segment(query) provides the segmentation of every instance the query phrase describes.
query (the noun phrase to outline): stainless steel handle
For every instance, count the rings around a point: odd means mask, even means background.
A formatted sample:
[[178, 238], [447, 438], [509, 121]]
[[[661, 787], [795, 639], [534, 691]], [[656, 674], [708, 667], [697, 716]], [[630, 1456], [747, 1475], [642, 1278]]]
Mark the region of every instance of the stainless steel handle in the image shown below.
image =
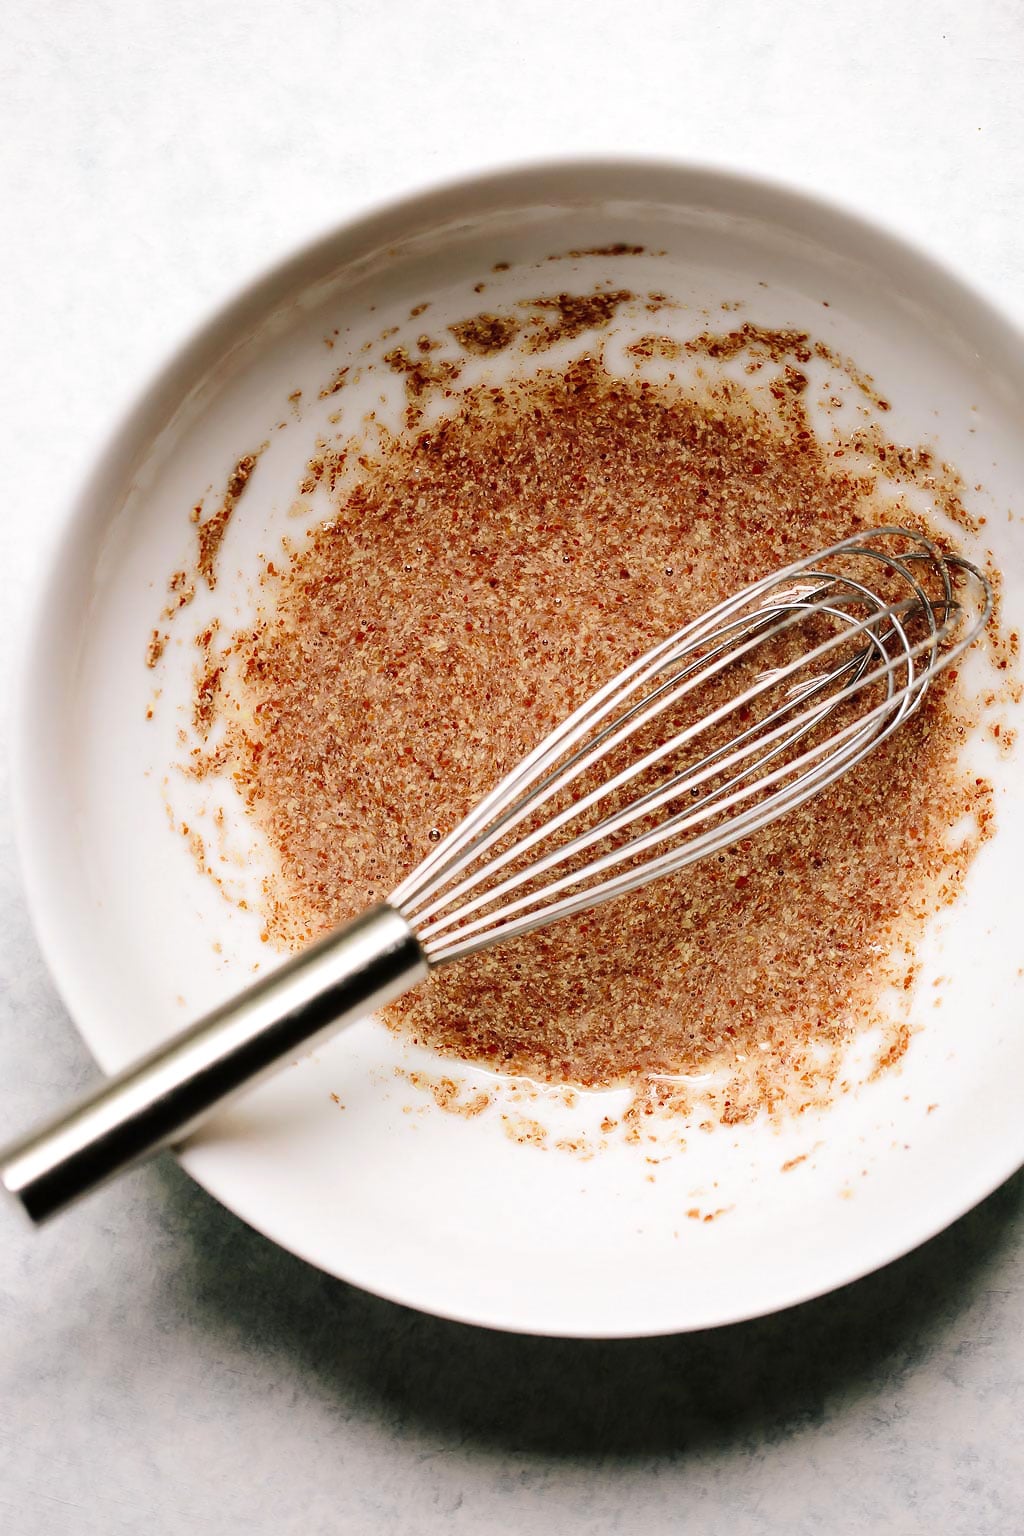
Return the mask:
[[43, 1221], [107, 1179], [173, 1142], [181, 1141], [211, 1113], [291, 1057], [344, 1025], [377, 1009], [426, 978], [429, 968], [413, 929], [393, 907], [382, 903], [321, 941], [139, 1061], [32, 1134], [0, 1151], [0, 1180], [36, 1223]]

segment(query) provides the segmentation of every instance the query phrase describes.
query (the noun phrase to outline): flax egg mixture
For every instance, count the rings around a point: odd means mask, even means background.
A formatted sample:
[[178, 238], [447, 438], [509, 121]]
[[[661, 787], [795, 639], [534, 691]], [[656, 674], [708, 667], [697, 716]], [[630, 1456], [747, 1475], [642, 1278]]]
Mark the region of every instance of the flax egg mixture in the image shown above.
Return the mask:
[[[922, 528], [922, 489], [943, 520], [971, 524], [949, 467], [887, 441], [879, 427], [888, 403], [873, 395], [871, 418], [851, 411], [847, 438], [812, 427], [808, 362], [833, 359], [802, 332], [763, 332], [750, 325], [684, 343], [653, 333], [637, 335], [613, 369], [597, 348], [545, 369], [544, 342], [607, 326], [631, 295], [616, 292], [574, 332], [579, 313], [563, 294], [532, 314], [478, 314], [450, 332], [471, 358], [516, 346], [531, 362], [526, 377], [456, 389], [458, 359], [436, 359], [429, 336], [415, 353], [392, 347], [383, 365], [404, 375], [408, 406], [404, 431], [381, 433], [379, 449], [320, 446], [302, 488], [331, 493], [332, 510], [303, 544], [265, 564], [258, 622], [223, 639], [215, 670], [197, 678], [197, 746], [190, 771], [230, 775], [276, 856], [263, 890], [267, 941], [294, 949], [389, 893], [490, 787], [586, 696], [644, 650], [739, 587], [858, 530], [896, 521]], [[697, 1082], [724, 1122], [818, 1101], [841, 1085], [846, 1049], [862, 1031], [876, 1027], [875, 1070], [900, 1058], [911, 1035], [900, 1005], [915, 980], [914, 951], [928, 916], [955, 898], [992, 817], [990, 784], [962, 766], [962, 746], [976, 714], [956, 675], [945, 675], [891, 741], [822, 795], [725, 853], [599, 908], [446, 968], [387, 1010], [388, 1024], [443, 1054], [549, 1082], [602, 1085], [630, 1078], [686, 1105]], [[991, 630], [989, 658], [1003, 668], [1017, 641]], [[432, 388], [442, 401], [430, 419], [419, 414]]]

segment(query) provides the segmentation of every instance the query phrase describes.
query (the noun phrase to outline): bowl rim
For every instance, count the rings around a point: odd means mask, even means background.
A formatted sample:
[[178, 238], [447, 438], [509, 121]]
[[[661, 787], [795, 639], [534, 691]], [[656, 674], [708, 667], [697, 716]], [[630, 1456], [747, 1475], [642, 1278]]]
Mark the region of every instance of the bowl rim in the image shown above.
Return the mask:
[[[68, 962], [49, 896], [51, 884], [32, 793], [37, 676], [50, 612], [61, 588], [76, 536], [106, 479], [130, 460], [133, 446], [150, 438], [152, 423], [167, 421], [167, 398], [179, 398], [230, 347], [253, 315], [264, 316], [308, 278], [419, 231], [439, 228], [470, 206], [475, 213], [539, 200], [556, 192], [560, 202], [626, 199], [631, 176], [664, 183], [666, 204], [761, 213], [788, 229], [834, 241], [837, 230], [864, 248], [889, 272], [926, 274], [936, 298], [954, 299], [965, 328], [989, 341], [1024, 394], [1024, 326], [956, 268], [887, 224], [866, 216], [858, 208], [785, 180], [727, 166], [666, 156], [613, 156], [597, 153], [556, 159], [541, 157], [486, 167], [389, 196], [325, 229], [248, 279], [228, 299], [213, 304], [129, 394], [96, 447], [84, 454], [63, 513], [39, 553], [27, 596], [21, 643], [16, 649], [10, 750], [10, 793], [17, 858], [27, 910], [46, 967], [73, 1024], [94, 1059], [97, 1054], [81, 1024], [73, 966]], [[1020, 1159], [1014, 1159], [983, 1181], [961, 1208], [923, 1223], [883, 1257], [871, 1254], [837, 1283], [796, 1288], [782, 1307], [794, 1306], [855, 1281], [912, 1251], [965, 1214], [1017, 1171]], [[769, 1300], [765, 1305], [680, 1327], [586, 1329], [578, 1333], [430, 1306], [431, 1315], [503, 1331], [563, 1337], [612, 1338], [660, 1336], [749, 1320], [781, 1309]], [[218, 1200], [216, 1181], [199, 1175], [185, 1148], [174, 1153], [191, 1177]], [[231, 1212], [280, 1246], [284, 1244], [250, 1211], [232, 1201]], [[373, 1293], [398, 1304], [425, 1311], [421, 1301], [397, 1288]], [[319, 1268], [319, 1260], [291, 1241], [287, 1249]]]

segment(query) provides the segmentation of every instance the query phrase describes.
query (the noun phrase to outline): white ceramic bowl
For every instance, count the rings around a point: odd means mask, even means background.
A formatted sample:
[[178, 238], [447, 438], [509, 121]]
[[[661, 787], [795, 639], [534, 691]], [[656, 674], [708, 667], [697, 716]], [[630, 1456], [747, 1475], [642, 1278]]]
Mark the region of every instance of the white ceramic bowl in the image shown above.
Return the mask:
[[[37, 610], [23, 695], [16, 769], [17, 811], [28, 896], [44, 950], [68, 1006], [103, 1069], [112, 1070], [243, 984], [267, 957], [255, 918], [228, 904], [201, 874], [168, 816], [210, 815], [209, 788], [191, 791], [172, 767], [203, 613], [241, 619], [251, 608], [256, 556], [302, 528], [289, 515], [303, 463], [341, 398], [319, 400], [326, 379], [392, 322], [415, 336], [410, 307], [429, 299], [432, 329], [470, 310], [474, 281], [487, 278], [486, 303], [602, 279], [666, 290], [698, 311], [742, 298], [747, 319], [810, 329], [873, 373], [894, 407], [887, 425], [897, 439], [932, 443], [964, 470], [1004, 579], [1006, 621], [1024, 623], [1024, 546], [1016, 516], [1024, 510], [1024, 348], [1010, 323], [935, 263], [861, 221], [798, 194], [739, 177], [659, 164], [588, 163], [518, 170], [441, 188], [349, 224], [259, 281], [187, 343], [116, 431], [73, 509]], [[914, 1016], [923, 1025], [901, 1067], [800, 1123], [694, 1132], [651, 1183], [644, 1149], [616, 1144], [589, 1161], [510, 1140], [499, 1106], [474, 1120], [446, 1115], [394, 1070], [452, 1071], [367, 1020], [218, 1119], [181, 1157], [191, 1174], [242, 1218], [309, 1261], [375, 1292], [432, 1312], [501, 1328], [571, 1336], [638, 1335], [705, 1327], [769, 1311], [837, 1286], [899, 1255], [963, 1213], [1024, 1161], [1017, 873], [1024, 859], [1024, 808], [1019, 763], [991, 755], [985, 764], [998, 783], [998, 834], [976, 860], [965, 897], [929, 935]], [[187, 510], [224, 481], [238, 455], [270, 441], [224, 544], [220, 588], [178, 620], [159, 670], [141, 664], [172, 570], [188, 562], [194, 537]], [[585, 1094], [573, 1109], [545, 1095], [522, 1113], [542, 1118], [555, 1137], [593, 1128], [617, 1098]], [[241, 885], [259, 869], [259, 842], [230, 804], [227, 861]], [[660, 255], [594, 256], [536, 269], [550, 253], [609, 246], [622, 240]], [[686, 1219], [693, 1208], [729, 1210], [714, 1223]], [[942, 1009], [931, 1008], [933, 978], [947, 976]], [[343, 397], [347, 411], [366, 404], [368, 384]], [[486, 1079], [477, 1069], [455, 1067], [460, 1080]]]

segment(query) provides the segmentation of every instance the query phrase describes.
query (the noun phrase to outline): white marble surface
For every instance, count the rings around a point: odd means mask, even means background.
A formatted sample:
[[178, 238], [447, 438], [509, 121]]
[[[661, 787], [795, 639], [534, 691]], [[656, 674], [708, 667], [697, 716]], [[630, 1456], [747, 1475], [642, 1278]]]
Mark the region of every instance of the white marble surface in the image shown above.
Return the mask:
[[[1024, 1531], [1024, 1183], [1019, 1176], [944, 1236], [880, 1275], [789, 1314], [708, 1336], [592, 1345], [500, 1337], [404, 1313], [313, 1272], [244, 1229], [166, 1161], [140, 1172], [38, 1236], [0, 1209], [0, 1529], [8, 1536], [215, 1533], [470, 1533], [686, 1531], [831, 1536], [868, 1530], [969, 1536]], [[1024, 96], [1024, 13], [1016, 0], [917, 4], [878, 0], [730, 0], [540, 3], [209, 0], [52, 0], [0, 12], [0, 141], [4, 163], [2, 272], [4, 461], [0, 556], [8, 587], [0, 627], [0, 673], [10, 679], [25, 589], [59, 523], [69, 486], [131, 392], [188, 326], [268, 262], [365, 204], [439, 177], [518, 157], [586, 151], [659, 152], [761, 170], [829, 193], [925, 241], [1024, 318]], [[23, 1126], [89, 1078], [90, 1066], [37, 955], [22, 899], [6, 798], [0, 799], [0, 1136]]]

